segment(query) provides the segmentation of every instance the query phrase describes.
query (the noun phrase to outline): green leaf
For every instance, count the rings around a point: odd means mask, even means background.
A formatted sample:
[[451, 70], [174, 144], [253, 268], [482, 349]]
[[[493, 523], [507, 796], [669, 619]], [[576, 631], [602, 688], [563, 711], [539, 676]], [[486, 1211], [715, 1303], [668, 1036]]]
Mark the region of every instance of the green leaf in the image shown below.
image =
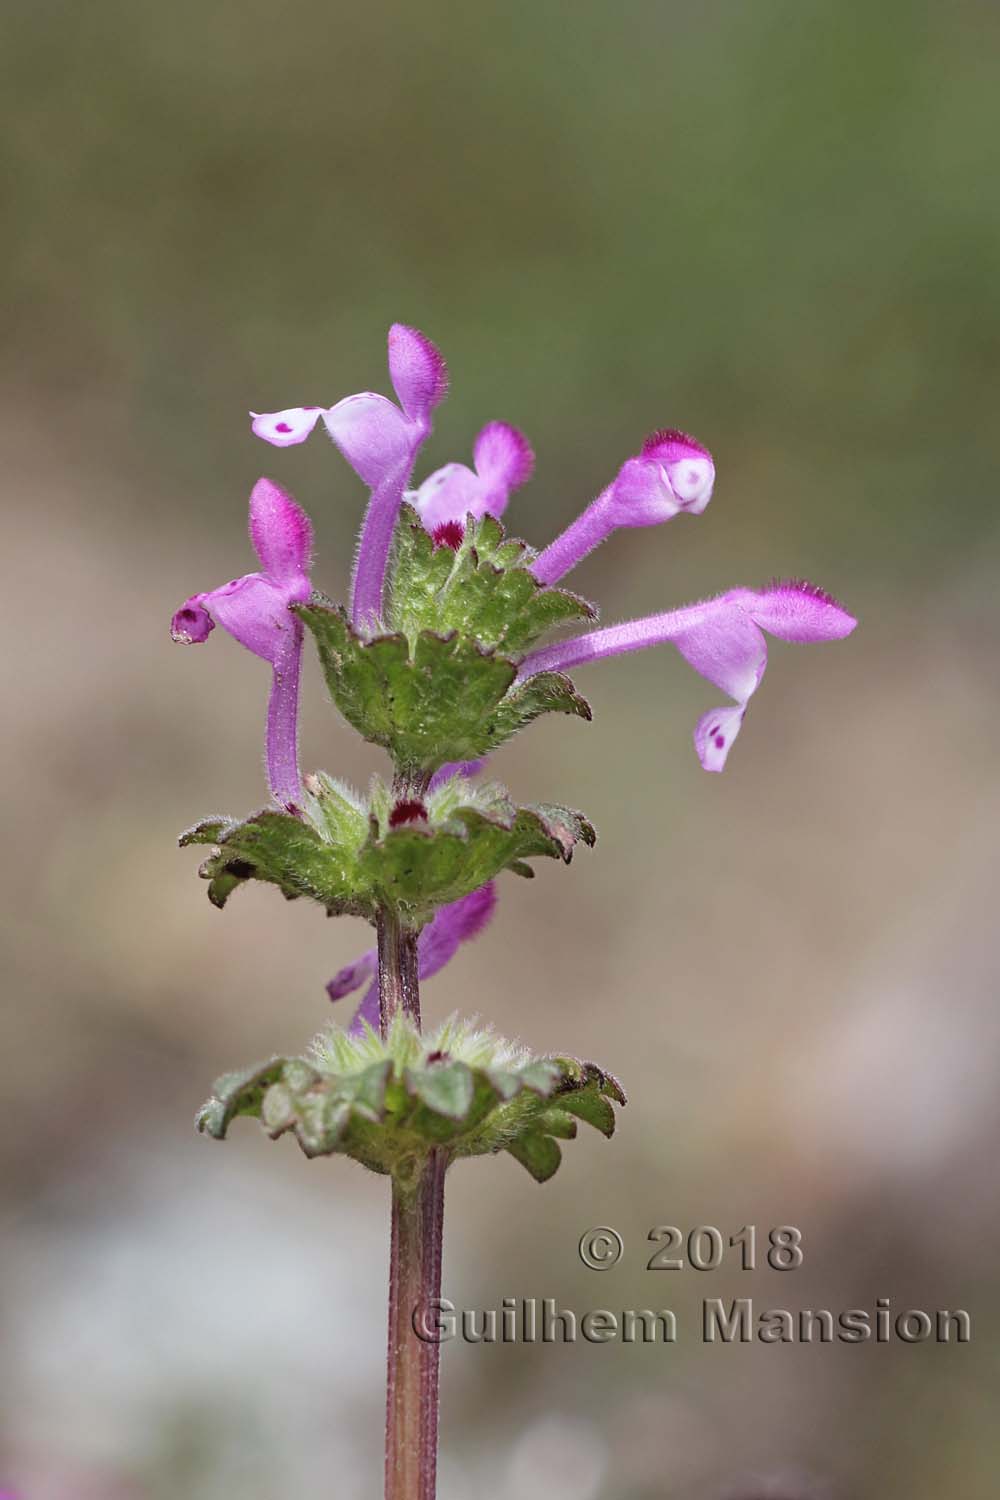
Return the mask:
[[514, 680], [517, 668], [508, 658], [484, 651], [475, 640], [429, 630], [421, 631], [410, 644], [404, 634], [382, 635], [365, 642], [356, 634], [342, 610], [314, 602], [296, 609], [315, 637], [330, 695], [348, 722], [366, 739], [390, 751], [398, 765], [416, 771], [433, 771], [446, 762], [475, 759], [491, 747], [490, 721]]
[[577, 1116], [597, 1129], [608, 1138], [614, 1133], [616, 1121], [613, 1107], [607, 1098], [598, 1093], [588, 1089], [561, 1099], [560, 1103], [563, 1110]]
[[477, 1024], [451, 1019], [431, 1035], [423, 1035], [400, 1013], [384, 1041], [371, 1032], [359, 1037], [335, 1028], [316, 1042], [308, 1058], [277, 1059], [221, 1078], [198, 1119], [199, 1128], [222, 1138], [231, 1119], [240, 1114], [257, 1115], [272, 1139], [291, 1132], [307, 1156], [345, 1154], [375, 1172], [411, 1177], [432, 1149], [445, 1152], [448, 1161], [507, 1150], [541, 1182], [553, 1174], [562, 1158], [556, 1141], [574, 1139], [579, 1117], [610, 1135], [615, 1122], [608, 1098], [625, 1100], [618, 1083], [595, 1065], [570, 1058], [532, 1058]]
[[390, 584], [389, 623], [412, 641], [424, 630], [455, 631], [489, 649], [500, 649], [506, 654], [523, 654], [551, 627], [566, 623], [590, 622], [597, 613], [588, 602], [569, 592], [541, 586], [529, 570], [535, 555], [523, 542], [505, 539], [503, 527], [495, 517], [487, 516], [469, 525], [457, 554], [447, 547], [435, 547], [416, 512], [407, 506], [403, 510], [395, 538]]
[[530, 1133], [513, 1142], [507, 1146], [507, 1152], [525, 1167], [538, 1183], [543, 1183], [553, 1176], [561, 1163], [562, 1155], [560, 1148], [556, 1141], [550, 1137], [540, 1133]]
[[538, 1118], [539, 1127], [546, 1134], [559, 1139], [575, 1139], [578, 1131], [577, 1123], [565, 1108], [548, 1108]]
[[602, 1069], [593, 1063], [567, 1056], [560, 1056], [553, 1059], [560, 1070], [564, 1081], [559, 1091], [574, 1092], [590, 1089], [622, 1106], [627, 1103], [627, 1097], [620, 1083], [614, 1075]]
[[518, 1076], [524, 1086], [544, 1098], [550, 1097], [561, 1077], [558, 1065], [549, 1059], [539, 1059], [530, 1062], [521, 1067]]
[[225, 816], [217, 816], [203, 820], [180, 835], [178, 841], [180, 848], [192, 845], [217, 845], [229, 829], [235, 826], [236, 820]]
[[226, 1074], [216, 1080], [212, 1095], [202, 1107], [196, 1118], [197, 1129], [217, 1139], [224, 1139], [230, 1122], [240, 1115], [259, 1115], [265, 1093], [282, 1073], [286, 1061], [281, 1058], [273, 1058], [264, 1063]]
[[587, 701], [576, 690], [569, 678], [560, 673], [546, 672], [528, 678], [512, 690], [498, 705], [488, 726], [488, 750], [496, 749], [524, 727], [545, 713], [554, 712], [578, 716], [587, 721], [592, 720], [592, 711]]
[[438, 1062], [417, 1070], [408, 1070], [407, 1082], [412, 1093], [434, 1112], [453, 1120], [464, 1120], [473, 1100], [475, 1085], [472, 1071], [463, 1062]]
[[277, 885], [289, 899], [305, 895], [320, 902], [330, 913], [366, 915], [371, 910], [367, 892], [359, 888], [357, 848], [330, 842], [315, 824], [305, 817], [267, 809], [240, 823], [230, 823], [218, 840], [218, 853], [204, 863], [200, 872], [209, 882], [209, 897], [215, 905], [222, 907], [236, 886], [252, 878]]
[[373, 838], [361, 852], [360, 867], [364, 882], [379, 893], [381, 899], [406, 914], [413, 922], [422, 922], [438, 906], [451, 902], [480, 887], [509, 865], [523, 873], [523, 860], [534, 857], [559, 858], [568, 863], [578, 842], [592, 844], [596, 836], [590, 822], [572, 810], [546, 805], [517, 808], [501, 789], [489, 785], [472, 794], [477, 800], [454, 808], [451, 817], [441, 826], [408, 824], [389, 830], [383, 838]]
[[517, 665], [527, 651], [552, 627], [595, 619], [594, 607], [570, 592], [541, 586], [529, 570], [534, 554], [521, 542], [506, 540], [500, 522], [489, 516], [471, 524], [457, 553], [445, 546], [435, 547], [414, 510], [405, 506], [394, 540], [387, 615], [389, 630], [368, 639], [354, 629], [345, 610], [318, 596], [294, 608], [314, 636], [331, 697], [347, 721], [367, 739], [388, 750], [399, 767], [410, 773], [432, 772], [446, 762], [475, 759], [495, 749], [544, 712], [560, 712], [590, 718], [590, 708], [565, 676], [547, 673], [515, 686]]
[[305, 896], [320, 903], [331, 914], [356, 914], [372, 919], [385, 905], [397, 910], [413, 927], [427, 922], [437, 908], [472, 892], [509, 866], [519, 875], [532, 873], [525, 861], [539, 856], [569, 861], [577, 843], [594, 843], [594, 828], [580, 813], [549, 804], [518, 808], [503, 788], [494, 783], [478, 785], [458, 776], [427, 798], [428, 820], [389, 827], [392, 795], [376, 777], [367, 800], [322, 774], [305, 778], [305, 807], [297, 814], [267, 809], [242, 822], [213, 818], [183, 836], [183, 843], [217, 841], [217, 850], [200, 867], [214, 905], [223, 906], [236, 887], [252, 879], [276, 885], [288, 899]]

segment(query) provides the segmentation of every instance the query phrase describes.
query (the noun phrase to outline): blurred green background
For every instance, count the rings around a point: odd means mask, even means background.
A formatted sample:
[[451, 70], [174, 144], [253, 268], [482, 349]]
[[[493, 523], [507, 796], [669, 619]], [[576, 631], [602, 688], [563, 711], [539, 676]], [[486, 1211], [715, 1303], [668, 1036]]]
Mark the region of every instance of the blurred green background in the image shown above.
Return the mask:
[[[291, 488], [316, 519], [320, 586], [343, 593], [364, 493], [325, 440], [277, 453], [250, 439], [245, 413], [387, 387], [383, 338], [395, 318], [425, 328], [449, 358], [454, 386], [419, 471], [467, 454], [479, 424], [498, 416], [523, 425], [538, 450], [537, 478], [511, 505], [511, 525], [539, 545], [575, 514], [654, 426], [682, 425], [713, 448], [719, 481], [705, 517], [618, 536], [573, 579], [613, 619], [776, 575], [807, 575], [846, 600], [862, 627], [838, 647], [778, 647], [724, 777], [702, 774], [689, 735], [714, 692], [669, 651], [581, 671], [596, 721], [536, 724], [496, 765], [516, 794], [583, 806], [600, 827], [599, 849], [528, 884], [503, 877], [499, 919], [424, 995], [429, 1016], [476, 1009], [530, 1044], [598, 1057], [633, 1094], [615, 1143], [581, 1139], [543, 1192], [507, 1157], [452, 1174], [444, 1290], [461, 1307], [548, 1295], [575, 1309], [673, 1306], [683, 1329], [677, 1346], [446, 1347], [441, 1500], [624, 1500], [993, 1497], [997, 1486], [997, 952], [996, 423], [1000, 11], [985, 0], [865, 5], [849, 0], [347, 4], [12, 0], [0, 23], [5, 615], [4, 851], [0, 924], [5, 960], [1, 1480], [27, 1500], [272, 1500], [280, 1494], [370, 1498], [380, 1487], [386, 1197], [383, 1183], [239, 1128], [223, 1148], [195, 1136], [189, 1121], [219, 1071], [303, 1043], [330, 1015], [322, 985], [368, 935], [252, 888], [218, 915], [173, 836], [201, 814], [259, 805], [266, 670], [218, 632], [204, 653], [172, 650], [166, 626], [179, 601], [249, 567], [245, 498], [262, 469]], [[966, 1307], [974, 1322], [969, 1346], [706, 1347], [697, 1335], [701, 1298], [742, 1295], [765, 1307]], [[798, 1224], [807, 1253], [798, 1273], [646, 1273], [649, 1228]], [[363, 783], [379, 759], [335, 721], [309, 664], [304, 762]], [[598, 1223], [619, 1228], [627, 1254], [603, 1276], [577, 1262], [579, 1234]]]

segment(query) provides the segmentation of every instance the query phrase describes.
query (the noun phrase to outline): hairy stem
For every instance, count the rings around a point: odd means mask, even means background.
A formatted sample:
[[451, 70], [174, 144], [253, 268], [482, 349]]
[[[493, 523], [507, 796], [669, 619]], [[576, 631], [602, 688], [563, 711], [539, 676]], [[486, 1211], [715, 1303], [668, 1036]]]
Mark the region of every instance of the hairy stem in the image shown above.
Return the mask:
[[440, 1346], [435, 1339], [420, 1339], [413, 1328], [428, 1324], [428, 1313], [440, 1299], [446, 1153], [439, 1150], [432, 1152], [415, 1184], [405, 1185], [393, 1179], [387, 1377], [385, 1500], [435, 1500], [439, 1405], [438, 1390]]
[[[401, 1173], [392, 1180], [388, 1329], [385, 1477], [385, 1500], [435, 1500], [439, 1400], [438, 1395], [439, 1343], [418, 1337], [414, 1325], [426, 1325], [426, 1313], [440, 1298], [443, 1233], [444, 1180], [447, 1162], [446, 1152], [435, 1149], [408, 1180]], [[420, 1027], [420, 1013], [416, 938], [393, 912], [382, 911], [377, 922], [381, 1034], [386, 1036], [394, 1014], [401, 1010]]]
[[378, 972], [379, 994], [380, 1030], [382, 1037], [386, 1038], [393, 1016], [400, 1010], [413, 1021], [419, 1029], [420, 1023], [417, 947], [417, 936], [404, 927], [396, 913], [387, 910], [380, 913], [377, 923]]

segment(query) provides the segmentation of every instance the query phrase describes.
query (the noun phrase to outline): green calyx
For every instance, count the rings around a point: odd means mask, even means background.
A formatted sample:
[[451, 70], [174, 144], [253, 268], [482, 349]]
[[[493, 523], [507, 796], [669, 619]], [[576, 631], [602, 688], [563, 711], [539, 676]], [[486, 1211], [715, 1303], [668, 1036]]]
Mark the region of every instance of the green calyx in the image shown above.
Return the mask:
[[553, 1175], [562, 1160], [559, 1141], [574, 1138], [580, 1118], [610, 1138], [617, 1122], [613, 1104], [624, 1105], [627, 1098], [616, 1079], [593, 1064], [566, 1057], [535, 1057], [478, 1025], [452, 1018], [434, 1033], [421, 1034], [409, 1019], [397, 1014], [385, 1041], [369, 1029], [358, 1037], [335, 1027], [320, 1036], [304, 1058], [281, 1058], [220, 1078], [197, 1118], [198, 1129], [220, 1140], [236, 1116], [256, 1116], [272, 1138], [292, 1133], [307, 1156], [345, 1154], [376, 1173], [391, 1174], [402, 1182], [414, 1180], [431, 1150], [445, 1151], [448, 1160], [507, 1151], [541, 1183]]
[[590, 719], [590, 707], [562, 673], [542, 673], [516, 684], [517, 664], [547, 630], [561, 624], [593, 621], [595, 609], [573, 593], [540, 586], [529, 570], [533, 555], [523, 542], [505, 539], [501, 523], [490, 515], [469, 525], [459, 549], [435, 545], [411, 507], [404, 507], [396, 534], [384, 633], [364, 637], [353, 628], [344, 610], [318, 597], [294, 609], [314, 635], [331, 697], [346, 719], [364, 738], [388, 750], [399, 768], [412, 775], [430, 773], [449, 762], [475, 759], [493, 751], [544, 712], [560, 712]]
[[330, 914], [353, 914], [372, 919], [387, 906], [413, 927], [422, 926], [437, 908], [472, 892], [505, 869], [526, 877], [534, 873], [527, 860], [541, 856], [569, 861], [577, 843], [594, 844], [594, 827], [580, 813], [546, 803], [519, 808], [496, 782], [477, 785], [458, 775], [420, 801], [405, 804], [406, 821], [394, 822], [399, 812], [388, 787], [376, 777], [365, 799], [324, 775], [307, 778], [306, 804], [297, 815], [268, 808], [243, 821], [220, 818], [207, 819], [181, 836], [180, 843], [216, 846], [201, 868], [212, 904], [222, 907], [234, 889], [252, 878], [274, 884], [289, 898], [305, 896], [321, 903]]

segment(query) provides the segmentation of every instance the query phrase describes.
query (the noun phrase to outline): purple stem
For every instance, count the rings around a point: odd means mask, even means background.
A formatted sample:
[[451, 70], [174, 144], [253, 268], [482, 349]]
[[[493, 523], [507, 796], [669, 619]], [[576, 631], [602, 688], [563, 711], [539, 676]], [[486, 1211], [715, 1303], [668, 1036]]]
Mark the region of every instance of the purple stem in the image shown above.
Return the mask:
[[417, 444], [415, 442], [406, 460], [390, 469], [372, 493], [363, 523], [352, 582], [351, 619], [355, 627], [363, 628], [381, 617], [385, 577], [393, 535], [403, 496], [415, 460]]
[[439, 1148], [431, 1152], [416, 1183], [405, 1186], [393, 1178], [388, 1329], [385, 1482], [385, 1500], [435, 1500], [438, 1437], [440, 1344], [435, 1340], [419, 1339], [413, 1328], [414, 1313], [434, 1307], [440, 1301], [443, 1233], [444, 1183], [448, 1154]]
[[580, 516], [541, 553], [530, 568], [537, 580], [544, 585], [553, 584], [565, 575], [602, 542], [615, 528], [611, 505], [613, 486], [609, 486], [582, 512]]
[[377, 926], [379, 1025], [383, 1039], [387, 1036], [393, 1017], [400, 1010], [420, 1028], [417, 935], [404, 928], [395, 913], [385, 910], [378, 915]]
[[[446, 1151], [433, 1149], [413, 1179], [395, 1173], [392, 1180], [388, 1327], [385, 1462], [385, 1500], [435, 1500], [439, 1412], [439, 1342], [419, 1338], [414, 1330], [414, 1312], [434, 1306], [440, 1298], [443, 1237], [444, 1178], [448, 1162]], [[420, 1028], [420, 1015], [416, 934], [404, 928], [395, 912], [383, 911], [377, 921], [381, 1035], [385, 1038], [397, 1011], [402, 1010]]]
[[273, 664], [273, 677], [267, 716], [266, 751], [268, 777], [272, 795], [283, 806], [301, 806], [303, 800], [298, 759], [298, 705], [303, 639], [303, 625], [296, 620]]

